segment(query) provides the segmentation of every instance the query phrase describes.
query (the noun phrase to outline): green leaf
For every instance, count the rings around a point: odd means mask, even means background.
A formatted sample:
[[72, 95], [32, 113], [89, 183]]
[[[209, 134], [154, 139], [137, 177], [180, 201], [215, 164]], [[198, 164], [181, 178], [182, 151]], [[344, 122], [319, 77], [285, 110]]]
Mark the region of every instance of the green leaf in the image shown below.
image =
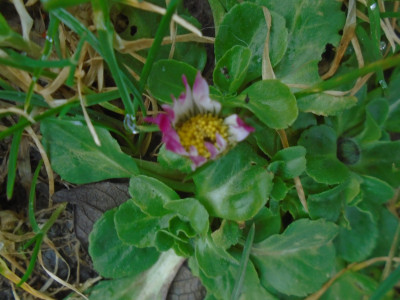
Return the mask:
[[227, 252], [222, 248], [218, 247], [214, 242], [210, 235], [198, 238], [195, 241], [195, 257], [202, 272], [208, 277], [216, 277], [227, 272], [230, 264], [234, 264], [239, 265], [239, 263]]
[[379, 217], [377, 226], [378, 228], [378, 236], [377, 240], [376, 245], [371, 255], [372, 257], [387, 256], [392, 246], [394, 238], [396, 238], [396, 231], [399, 225], [399, 220], [390, 212], [384, 207], [380, 207], [376, 212], [379, 213]]
[[383, 204], [385, 203], [394, 196], [394, 191], [392, 187], [386, 182], [374, 177], [368, 176], [362, 176], [361, 188], [364, 194], [363, 197], [369, 201], [373, 203], [379, 204]]
[[178, 170], [185, 173], [189, 173], [192, 172], [192, 161], [188, 158], [170, 151], [166, 150], [165, 145], [165, 143], [160, 149], [157, 158], [158, 161], [162, 166], [172, 170]]
[[262, 284], [265, 286], [271, 286], [278, 291], [287, 295], [304, 296], [319, 289], [323, 283], [329, 279], [331, 273], [334, 269], [335, 257], [335, 251], [331, 241], [337, 235], [337, 229], [336, 225], [321, 220], [315, 221], [304, 219], [292, 222], [282, 235], [273, 235], [262, 242], [254, 245], [252, 251], [252, 259], [260, 274]]
[[369, 112], [366, 112], [366, 119], [364, 123], [363, 129], [355, 138], [355, 139], [360, 145], [367, 144], [371, 142], [377, 141], [381, 138], [382, 134], [380, 126], [379, 126]]
[[106, 299], [121, 300], [135, 300], [137, 299], [144, 300], [165, 299], [167, 290], [176, 274], [177, 270], [183, 262], [183, 258], [176, 255], [173, 251], [168, 251], [170, 252], [162, 253], [157, 262], [148, 270], [138, 275], [131, 276], [113, 280], [106, 280], [99, 283], [90, 291], [90, 300], [102, 300]]
[[133, 201], [129, 200], [128, 201], [119, 206], [114, 218], [115, 226], [118, 235], [121, 240], [126, 243], [141, 248], [154, 246], [155, 236], [158, 230], [168, 226], [168, 220], [170, 216], [159, 218], [150, 216], [142, 212], [139, 207], [135, 205]]
[[272, 183], [273, 175], [265, 170], [266, 161], [253, 152], [251, 147], [243, 143], [233, 149], [225, 156], [207, 166], [193, 177], [196, 185], [197, 191], [196, 197], [203, 203], [210, 215], [219, 217], [230, 220], [242, 221], [252, 218], [265, 205], [268, 200], [268, 196], [272, 188]]
[[116, 208], [107, 212], [94, 224], [93, 229], [89, 237], [89, 253], [92, 259], [95, 270], [99, 272], [103, 277], [116, 278], [120, 278], [126, 276], [133, 276], [138, 274], [151, 267], [157, 260], [159, 256], [159, 252], [154, 249], [156, 248], [137, 248], [131, 245], [126, 244], [120, 240], [115, 229], [114, 219]]
[[296, 119], [298, 115], [298, 111], [295, 98], [286, 85], [277, 80], [263, 80], [255, 83], [241, 93], [238, 97], [229, 99], [235, 106], [246, 108], [255, 114], [259, 120], [271, 128], [276, 129], [284, 129], [291, 125]]
[[226, 52], [222, 57], [216, 64], [213, 74], [213, 80], [216, 86], [218, 86], [220, 89], [229, 93], [234, 93], [239, 89], [243, 82], [247, 73], [247, 70], [249, 66], [251, 57], [251, 50], [248, 48], [239, 45], [235, 45]]
[[336, 142], [337, 138], [333, 129], [325, 125], [318, 125], [320, 126], [315, 126], [303, 132], [297, 144], [304, 146], [307, 151], [306, 155], [307, 165], [307, 174], [312, 177], [315, 181], [328, 184], [336, 184], [345, 181], [349, 175], [349, 171], [345, 165], [336, 158], [337, 146]]
[[224, 249], [228, 249], [239, 242], [239, 239], [242, 233], [242, 231], [239, 227], [238, 223], [233, 221], [223, 220], [220, 227], [211, 234], [213, 240], [215, 244], [219, 247]]
[[43, 137], [43, 143], [50, 158], [53, 170], [59, 174], [63, 179], [72, 183], [81, 184], [99, 181], [106, 179], [128, 177], [140, 173], [133, 159], [121, 151], [117, 142], [106, 129], [97, 127], [95, 129], [100, 140], [101, 146], [96, 145], [86, 125], [79, 121], [63, 120], [59, 119], [47, 118], [41, 122], [41, 130]]
[[[216, 277], [211, 278], [206, 276], [201, 270], [195, 260], [191, 258], [189, 261], [189, 265], [194, 275], [198, 276], [208, 291], [206, 299], [216, 299], [220, 300], [231, 299], [232, 293], [234, 287], [235, 279], [239, 270], [239, 264], [230, 264], [226, 271]], [[239, 299], [253, 299], [274, 300], [278, 300], [261, 285], [256, 269], [250, 259], [247, 265], [242, 288], [242, 293]], [[240, 253], [233, 253], [236, 258], [240, 259]]]
[[253, 219], [246, 222], [246, 227], [253, 223], [255, 224], [255, 233], [254, 242], [256, 243], [260, 242], [264, 240], [272, 235], [279, 233], [281, 228], [281, 219], [280, 215], [273, 214], [267, 207], [263, 207], [259, 212]]
[[374, 248], [375, 247], [378, 234], [377, 225], [370, 213], [363, 211], [356, 207], [347, 207], [345, 211], [345, 216], [346, 220], [341, 221], [339, 234], [335, 241], [336, 248], [339, 256], [349, 262], [361, 261], [368, 257]]
[[319, 93], [297, 98], [297, 103], [300, 111], [305, 112], [309, 112], [318, 115], [324, 116], [328, 116], [337, 115], [346, 110], [356, 105], [357, 102], [357, 98], [353, 96], [335, 96], [323, 93]]
[[130, 181], [129, 192], [132, 197], [133, 202], [146, 214], [156, 217], [161, 217], [170, 213], [170, 211], [165, 208], [164, 209], [164, 205], [171, 200], [175, 200], [180, 198], [178, 194], [170, 188], [161, 182], [154, 178], [142, 175], [132, 177]]
[[176, 212], [182, 220], [189, 222], [195, 231], [199, 234], [204, 235], [207, 233], [209, 226], [209, 216], [206, 210], [202, 204], [196, 199], [192, 198], [184, 198], [186, 199], [175, 200], [167, 202], [164, 206], [167, 209]]
[[307, 201], [310, 213], [310, 216], [314, 219], [320, 218], [324, 218], [330, 221], [336, 222], [338, 220], [339, 216], [342, 211], [345, 204], [351, 203], [355, 197], [359, 194], [360, 190], [360, 182], [355, 176], [351, 176], [347, 181], [335, 187], [329, 189], [321, 193], [309, 195]]
[[162, 102], [167, 103], [172, 103], [171, 94], [178, 98], [185, 89], [182, 79], [182, 75], [185, 75], [187, 77], [189, 85], [192, 86], [194, 82], [196, 75], [198, 71], [193, 67], [185, 63], [173, 60], [159, 60], [153, 64], [148, 80], [148, 87], [152, 95], [156, 98]]
[[[245, 2], [235, 6], [227, 13], [222, 21], [215, 40], [215, 56], [217, 60], [221, 59], [224, 54], [230, 49], [236, 45], [244, 46], [250, 49], [252, 55], [245, 82], [248, 82], [261, 76], [261, 66], [263, 51], [268, 29], [263, 12], [261, 7], [252, 3]], [[270, 59], [273, 67], [279, 62], [285, 52], [287, 44], [287, 30], [285, 26], [285, 20], [277, 13], [271, 12], [272, 22], [270, 40]]]
[[269, 170], [280, 176], [284, 179], [290, 179], [301, 175], [305, 171], [306, 167], [306, 161], [305, 157], [306, 151], [304, 147], [300, 146], [294, 146], [287, 148], [283, 149], [278, 152], [273, 156], [272, 161], [268, 167], [268, 171]]
[[377, 287], [377, 283], [372, 278], [367, 276], [363, 274], [347, 271], [337, 279], [327, 291], [322, 295], [321, 300], [351, 299], [359, 299], [368, 298]]
[[276, 177], [275, 175], [273, 182], [273, 189], [271, 192], [271, 199], [275, 201], [279, 201], [284, 199], [289, 190], [289, 189], [283, 180], [279, 177]]
[[[305, 83], [310, 84], [320, 80], [318, 73], [318, 62], [328, 43], [337, 46], [341, 38], [338, 32], [342, 29], [345, 21], [345, 15], [341, 10], [341, 2], [318, 0], [305, 0], [289, 1], [283, 5], [280, 1], [266, 0], [254, 0], [256, 2], [269, 8], [284, 17], [288, 31], [288, 43], [287, 50], [280, 63], [275, 70], [276, 76], [285, 82], [294, 83]], [[310, 75], [301, 74], [305, 68]], [[311, 70], [307, 69], [308, 65], [312, 65]]]
[[387, 182], [394, 187], [398, 187], [400, 184], [400, 141], [377, 141], [363, 146], [361, 150], [361, 158], [358, 163], [350, 166], [356, 172], [370, 176], [376, 177]]

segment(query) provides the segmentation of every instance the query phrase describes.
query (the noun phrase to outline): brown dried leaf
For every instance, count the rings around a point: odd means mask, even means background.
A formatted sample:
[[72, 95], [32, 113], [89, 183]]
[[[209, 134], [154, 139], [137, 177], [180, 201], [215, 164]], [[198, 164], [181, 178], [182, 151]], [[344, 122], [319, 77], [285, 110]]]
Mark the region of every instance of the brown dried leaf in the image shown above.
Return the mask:
[[75, 232], [77, 237], [86, 249], [88, 246], [88, 237], [96, 220], [100, 218], [104, 212], [118, 206], [130, 198], [128, 190], [128, 183], [101, 182], [80, 186], [70, 190], [65, 189], [57, 192], [52, 196], [53, 202], [67, 202], [74, 205], [74, 214]]

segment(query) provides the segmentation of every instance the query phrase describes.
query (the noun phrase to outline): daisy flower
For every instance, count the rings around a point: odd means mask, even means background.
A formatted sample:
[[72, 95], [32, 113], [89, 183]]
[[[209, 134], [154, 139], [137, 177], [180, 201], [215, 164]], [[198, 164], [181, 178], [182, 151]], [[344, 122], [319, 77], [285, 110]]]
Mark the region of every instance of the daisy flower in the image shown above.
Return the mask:
[[168, 105], [163, 105], [164, 112], [159, 114], [153, 118], [146, 118], [146, 121], [157, 124], [163, 135], [162, 140], [165, 144], [167, 150], [171, 151], [183, 156], [189, 157], [192, 161], [192, 168], [193, 170], [210, 160], [216, 159], [224, 152], [231, 148], [237, 143], [245, 139], [254, 128], [246, 124], [240, 119], [238, 115], [233, 114], [225, 118], [220, 116], [221, 104], [209, 98], [209, 86], [205, 80], [198, 71], [192, 90], [190, 87], [184, 74], [182, 79], [185, 86], [185, 90], [178, 99], [171, 95], [173, 102], [172, 106]]

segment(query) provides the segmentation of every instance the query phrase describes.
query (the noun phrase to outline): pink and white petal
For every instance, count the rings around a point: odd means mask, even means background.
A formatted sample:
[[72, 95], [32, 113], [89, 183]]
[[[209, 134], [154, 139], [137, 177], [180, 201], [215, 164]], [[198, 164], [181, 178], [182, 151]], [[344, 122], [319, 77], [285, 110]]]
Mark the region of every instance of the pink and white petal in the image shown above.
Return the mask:
[[248, 125], [243, 121], [235, 114], [225, 118], [224, 123], [228, 126], [229, 136], [229, 140], [233, 143], [239, 142], [245, 139], [250, 133], [254, 131], [254, 128]]
[[226, 149], [228, 145], [227, 141], [218, 133], [216, 133], [216, 142], [220, 153], [224, 152]]
[[215, 159], [218, 155], [220, 153], [219, 149], [216, 148], [212, 143], [208, 142], [204, 142], [205, 147], [206, 147], [209, 152], [211, 156], [210, 158], [213, 159]]
[[162, 141], [164, 142], [167, 150], [171, 151], [180, 155], [188, 155], [187, 151], [185, 150], [180, 141], [179, 135], [176, 132], [172, 127], [171, 129], [163, 133]]
[[198, 154], [198, 153], [197, 149], [193, 146], [191, 146], [190, 149], [189, 153], [189, 157], [192, 161], [192, 169], [193, 171], [198, 167], [206, 163], [207, 159], [204, 157]]
[[185, 92], [182, 93], [178, 99], [174, 99], [173, 108], [175, 115], [174, 121], [173, 124], [176, 125], [182, 118], [182, 117], [192, 114], [190, 113], [194, 111], [194, 104], [192, 95], [192, 91], [187, 81], [186, 75], [182, 75], [182, 79], [185, 86]]
[[221, 108], [221, 104], [218, 102], [211, 99], [210, 100], [209, 93], [209, 88], [208, 84], [204, 78], [202, 77], [200, 72], [198, 72], [193, 86], [193, 98], [194, 102], [201, 113], [205, 113], [210, 112], [217, 114], [220, 112]]

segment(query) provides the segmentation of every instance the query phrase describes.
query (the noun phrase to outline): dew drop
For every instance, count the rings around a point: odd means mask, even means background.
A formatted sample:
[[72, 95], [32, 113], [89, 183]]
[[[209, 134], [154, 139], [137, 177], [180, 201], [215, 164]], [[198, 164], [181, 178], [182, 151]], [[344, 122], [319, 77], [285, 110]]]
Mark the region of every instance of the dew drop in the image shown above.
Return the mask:
[[165, 72], [166, 70], [165, 66], [162, 67], [162, 72]]
[[387, 82], [386, 81], [382, 79], [382, 80], [379, 81], [379, 83], [382, 89], [384, 89], [384, 90], [388, 88]]
[[370, 9], [372, 10], [376, 9], [376, 5], [377, 7], [376, 3], [372, 3], [374, 4], [370, 5]]
[[53, 40], [50, 36], [46, 35], [46, 40], [51, 43], [53, 43]]
[[136, 118], [134, 115], [128, 114], [127, 114], [124, 119], [124, 125], [125, 129], [129, 131], [133, 134], [138, 134], [139, 132], [139, 131], [136, 126]]
[[387, 46], [386, 42], [382, 41], [381, 40], [380, 45], [379, 47], [381, 51], [384, 51], [385, 50]]

